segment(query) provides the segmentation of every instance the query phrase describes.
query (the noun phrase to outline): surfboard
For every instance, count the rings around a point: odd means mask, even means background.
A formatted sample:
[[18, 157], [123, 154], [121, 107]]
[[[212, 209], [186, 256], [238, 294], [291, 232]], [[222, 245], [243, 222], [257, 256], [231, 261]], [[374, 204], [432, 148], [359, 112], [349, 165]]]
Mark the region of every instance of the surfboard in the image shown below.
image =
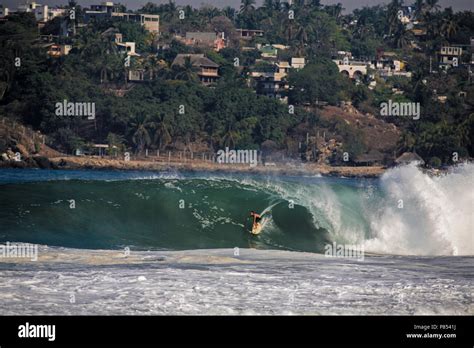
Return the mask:
[[261, 222], [256, 223], [256, 225], [254, 226], [252, 226], [252, 230], [250, 232], [255, 235], [257, 235], [261, 233], [267, 221], [270, 219], [271, 215], [270, 213], [266, 212], [265, 211], [263, 215], [262, 213], [262, 217], [260, 221]]
[[260, 234], [263, 228], [262, 223], [256, 223], [254, 227], [253, 225], [252, 228], [251, 233], [255, 235], [256, 235]]

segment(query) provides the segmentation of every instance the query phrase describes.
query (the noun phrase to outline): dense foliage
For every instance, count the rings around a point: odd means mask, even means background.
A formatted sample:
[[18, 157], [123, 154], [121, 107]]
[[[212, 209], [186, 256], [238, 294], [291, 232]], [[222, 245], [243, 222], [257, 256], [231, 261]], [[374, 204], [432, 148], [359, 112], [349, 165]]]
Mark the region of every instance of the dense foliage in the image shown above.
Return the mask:
[[[402, 1], [394, 0], [387, 6], [364, 7], [344, 16], [341, 5], [321, 5], [319, 1], [297, 1], [292, 5], [276, 0], [265, 0], [262, 6], [257, 8], [254, 0], [243, 0], [239, 10], [228, 7], [221, 10], [205, 4], [199, 10], [188, 6], [178, 7], [172, 2], [160, 5], [148, 3], [138, 12], [160, 15], [160, 36], [146, 32], [139, 24], [115, 20], [96, 22], [78, 29], [75, 34], [58, 38], [61, 42], [73, 44], [73, 49], [69, 55], [59, 58], [48, 57], [43, 42], [39, 37], [35, 19], [30, 13], [14, 14], [0, 24], [0, 113], [8, 117], [18, 119], [49, 135], [53, 145], [61, 150], [70, 152], [86, 142], [107, 143], [136, 151], [146, 149], [185, 148], [191, 144], [201, 144], [212, 151], [222, 147], [259, 148], [268, 140], [297, 158], [302, 148], [293, 146], [321, 127], [330, 128], [343, 137], [345, 144], [356, 155], [366, 150], [359, 131], [335, 121], [329, 125], [318, 117], [317, 108], [302, 108], [323, 101], [333, 105], [349, 100], [362, 111], [376, 114], [381, 102], [390, 98], [420, 102], [422, 107], [421, 120], [387, 118], [403, 130], [398, 152], [415, 150], [424, 158], [450, 164], [453, 151], [461, 157], [473, 156], [474, 150], [472, 145], [474, 118], [472, 110], [474, 92], [468, 72], [464, 66], [444, 72], [429, 73], [430, 59], [443, 44], [467, 44], [474, 33], [474, 20], [472, 12], [453, 13], [451, 9], [440, 10], [436, 1], [416, 1], [416, 8], [420, 21], [426, 24], [427, 35], [419, 39], [395, 20]], [[305, 57], [308, 64], [304, 69], [290, 74], [289, 103], [296, 106], [295, 114], [288, 112], [288, 106], [276, 100], [257, 95], [247, 84], [248, 71], [258, 66], [259, 52], [242, 50], [234, 28], [264, 29], [265, 36], [245, 45], [260, 43], [278, 43], [290, 46], [289, 50], [280, 52], [280, 58]], [[394, 79], [379, 82], [373, 91], [362, 83], [356, 85], [340, 73], [330, 57], [339, 50], [351, 51], [355, 56], [373, 58], [379, 50], [391, 50], [403, 57], [414, 76], [412, 80]], [[198, 81], [195, 69], [189, 64], [179, 67], [170, 65], [177, 53], [203, 53], [220, 65], [219, 73], [221, 78], [214, 88], [204, 87]], [[224, 30], [230, 46], [218, 53], [182, 45], [173, 35], [184, 35], [188, 30], [201, 31]], [[55, 115], [55, 103], [63, 101], [96, 102], [96, 120], [77, 117], [59, 117]], [[135, 41], [141, 57], [132, 59], [130, 68], [124, 65], [125, 56], [119, 53], [108, 32], [109, 27], [123, 33], [124, 41]], [[128, 70], [144, 68], [154, 76], [153, 81], [137, 84], [127, 82]], [[57, 35], [64, 24], [58, 17], [41, 29], [44, 35]], [[82, 21], [82, 9], [73, 3], [78, 13], [78, 22]], [[438, 94], [448, 96], [445, 104], [436, 99]], [[75, 28], [75, 23], [65, 19], [68, 28]], [[393, 94], [394, 87], [403, 92], [403, 96]], [[15, 66], [16, 57], [21, 57], [21, 66]], [[184, 10], [184, 19], [179, 18], [180, 10]], [[123, 96], [118, 96], [121, 90], [129, 91]], [[240, 67], [234, 64], [237, 57]]]

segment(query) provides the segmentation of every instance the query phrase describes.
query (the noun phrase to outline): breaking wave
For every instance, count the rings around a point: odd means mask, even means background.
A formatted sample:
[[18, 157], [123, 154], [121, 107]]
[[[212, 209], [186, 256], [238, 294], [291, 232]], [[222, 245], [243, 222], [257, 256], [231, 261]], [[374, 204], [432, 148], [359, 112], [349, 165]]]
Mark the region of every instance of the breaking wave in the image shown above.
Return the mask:
[[[363, 245], [366, 252], [407, 255], [474, 255], [474, 246], [472, 230], [474, 199], [472, 184], [474, 169], [473, 164], [463, 164], [440, 176], [430, 176], [413, 165], [390, 169], [379, 179], [355, 179], [327, 178], [315, 176], [303, 177], [197, 174], [188, 173], [172, 174], [79, 171], [75, 172], [45, 171], [40, 172], [24, 171], [3, 171], [0, 176], [0, 225], [0, 241], [16, 241], [87, 249], [113, 249], [127, 246], [143, 250], [173, 250], [242, 247], [322, 252], [327, 243], [353, 244]], [[249, 210], [271, 211], [272, 219], [259, 236], [250, 236]], [[71, 199], [76, 204], [71, 209]]]

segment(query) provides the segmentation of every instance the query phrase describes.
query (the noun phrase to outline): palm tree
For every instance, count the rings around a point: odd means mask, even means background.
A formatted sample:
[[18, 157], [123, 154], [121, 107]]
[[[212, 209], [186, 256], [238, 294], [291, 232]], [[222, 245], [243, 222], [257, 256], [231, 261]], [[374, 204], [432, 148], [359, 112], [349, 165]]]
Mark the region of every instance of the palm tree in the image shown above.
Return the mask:
[[146, 42], [147, 45], [151, 47], [151, 51], [156, 53], [158, 40], [159, 38], [159, 34], [155, 32], [150, 32], [147, 37]]
[[[201, 7], [199, 11], [199, 16], [205, 18], [205, 19], [208, 23], [211, 19], [219, 14], [219, 10], [218, 10], [210, 5], [205, 5]], [[217, 10], [217, 14], [216, 12]]]
[[169, 0], [168, 2], [169, 3], [164, 6], [166, 6], [166, 10], [170, 12], [176, 12], [177, 8], [178, 9], [175, 2], [173, 0]]
[[107, 83], [109, 80], [109, 74], [113, 79], [113, 71], [110, 66], [106, 60], [101, 60], [101, 63], [99, 67], [100, 69], [100, 83]]
[[458, 23], [454, 17], [451, 9], [446, 9], [444, 17], [442, 21], [441, 28], [441, 33], [444, 37], [448, 39], [452, 37], [452, 35], [456, 34], [459, 28], [459, 27]]
[[188, 5], [181, 9], [184, 11], [185, 18], [189, 19], [195, 17], [195, 11], [192, 6]]
[[[295, 20], [291, 18], [285, 13], [282, 27], [284, 28], [283, 30], [283, 34], [286, 38], [288, 44], [292, 44], [291, 43], [294, 38], [295, 32], [296, 32], [295, 27]], [[284, 7], [282, 8], [285, 8], [285, 4]]]
[[172, 138], [170, 134], [169, 127], [165, 120], [165, 115], [163, 114], [159, 114], [158, 117], [158, 122], [153, 122], [153, 126], [154, 130], [155, 130], [153, 139], [154, 143], [158, 143], [158, 149], [162, 149], [163, 147], [167, 145], [171, 142]]
[[286, 12], [287, 14], [292, 7], [292, 5], [288, 2], [284, 2], [280, 4], [281, 11], [282, 10], [285, 14]]
[[124, 67], [123, 62], [121, 57], [117, 55], [101, 55], [95, 63], [100, 73], [100, 83], [106, 83], [118, 79], [123, 73]]
[[304, 53], [304, 49], [308, 40], [308, 30], [312, 27], [300, 24], [298, 29], [296, 33], [296, 38], [299, 42], [297, 50], [299, 55], [305, 54]]
[[156, 76], [162, 78], [168, 75], [169, 71], [169, 68], [167, 63], [163, 60], [158, 60], [157, 56], [152, 56], [150, 60], [151, 60], [150, 64], [151, 64], [150, 70], [151, 72], [151, 77], [153, 80]]
[[100, 34], [91, 30], [85, 30], [80, 32], [78, 39], [76, 41], [75, 46], [80, 52], [81, 57], [85, 58], [88, 57], [94, 57], [100, 55], [102, 51], [101, 38]]
[[136, 146], [139, 153], [141, 153], [145, 148], [151, 144], [151, 140], [149, 132], [147, 128], [149, 125], [148, 117], [144, 116], [137, 116], [131, 124], [133, 130], [132, 141]]
[[238, 132], [233, 129], [235, 125], [234, 123], [230, 123], [227, 131], [221, 140], [224, 147], [235, 148], [236, 143], [238, 136]]
[[255, 10], [255, 6], [254, 6], [256, 1], [254, 0], [241, 0], [240, 13], [245, 14], [247, 14]]
[[438, 38], [441, 34], [441, 28], [442, 24], [440, 23], [439, 16], [436, 15], [430, 12], [426, 12], [425, 15], [424, 20], [429, 38], [432, 39]]
[[391, 36], [396, 29], [397, 29], [400, 22], [399, 17], [399, 11], [401, 10], [401, 6], [402, 4], [400, 0], [392, 0], [392, 1], [388, 6], [387, 15], [388, 13], [388, 22], [389, 36]]
[[[470, 134], [471, 127], [469, 125], [469, 118], [459, 125], [457, 133], [459, 135], [460, 143], [461, 141], [461, 146], [469, 147], [471, 143], [471, 139]], [[471, 112], [471, 119], [474, 115]]]
[[223, 15], [227, 17], [232, 20], [233, 20], [236, 14], [236, 9], [230, 6], [226, 6], [222, 11]]
[[400, 154], [408, 151], [412, 151], [414, 147], [416, 142], [415, 138], [409, 131], [402, 133], [402, 134], [397, 145], [397, 152]]
[[116, 148], [114, 152], [116, 156], [118, 152], [122, 152], [124, 148], [125, 138], [121, 135], [110, 132], [109, 132], [107, 136], [107, 143], [109, 146], [109, 154], [112, 155], [112, 149]]
[[177, 18], [178, 12], [178, 8], [173, 0], [169, 0], [167, 4], [163, 5], [164, 11], [162, 15], [163, 19], [164, 20], [168, 22], [172, 22], [173, 20]]
[[371, 26], [365, 25], [361, 23], [359, 24], [358, 22], [357, 26], [354, 31], [354, 36], [359, 39], [363, 39], [373, 34], [373, 27]]
[[[67, 14], [61, 21], [61, 27], [64, 23], [67, 33], [71, 32], [75, 37], [76, 33], [76, 26], [78, 13], [76, 11], [77, 3], [76, 1], [68, 1], [68, 3], [65, 7]], [[70, 11], [73, 10], [76, 12], [74, 17], [74, 20], [70, 15]]]
[[[5, 93], [9, 90], [12, 84], [14, 75], [16, 70], [14, 64], [11, 62], [14, 62], [14, 57], [10, 54], [7, 54], [0, 56], [0, 100], [4, 98]], [[6, 53], [12, 53], [7, 48]]]
[[274, 0], [273, 2], [273, 6], [274, 10], [278, 12], [282, 10], [282, 4], [280, 0]]
[[0, 68], [0, 100], [2, 100], [6, 92], [7, 92], [11, 85], [11, 74], [6, 64]]
[[272, 17], [275, 8], [274, 7], [274, 0], [264, 0], [263, 7], [265, 10], [265, 12], [268, 17]]
[[341, 16], [342, 12], [344, 9], [341, 3], [338, 3], [334, 5], [328, 5], [324, 8], [328, 10], [328, 11], [336, 20], [339, 23]]
[[174, 78], [189, 81], [196, 80], [196, 77], [195, 68], [193, 65], [189, 56], [186, 56], [184, 60], [184, 66], [180, 67], [178, 72]]
[[439, 10], [440, 6], [441, 5], [438, 5], [439, 0], [426, 0], [426, 3], [428, 11], [430, 12]]
[[311, 0], [309, 4], [312, 8], [313, 7], [317, 9], [320, 9], [322, 7], [321, 0]]
[[416, 17], [419, 21], [420, 20], [423, 18], [425, 9], [425, 5], [424, 0], [416, 0], [415, 5], [415, 11]]
[[395, 33], [394, 40], [395, 46], [398, 48], [405, 48], [410, 42], [412, 37], [411, 35], [411, 31], [407, 30], [404, 25], [400, 23]]

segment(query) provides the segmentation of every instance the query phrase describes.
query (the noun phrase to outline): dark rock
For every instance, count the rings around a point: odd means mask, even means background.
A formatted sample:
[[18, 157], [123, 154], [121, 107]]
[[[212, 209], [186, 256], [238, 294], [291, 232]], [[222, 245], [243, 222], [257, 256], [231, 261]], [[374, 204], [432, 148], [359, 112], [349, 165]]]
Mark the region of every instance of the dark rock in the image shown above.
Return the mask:
[[24, 160], [26, 164], [29, 168], [38, 168], [38, 164], [37, 163], [34, 159], [35, 158], [29, 157]]
[[11, 168], [17, 168], [24, 169], [28, 167], [27, 163], [23, 161], [18, 161], [12, 160], [14, 161], [10, 161]]
[[32, 158], [34, 159], [34, 160], [40, 169], [52, 169], [53, 166], [52, 165], [48, 158], [43, 156], [36, 156]]

